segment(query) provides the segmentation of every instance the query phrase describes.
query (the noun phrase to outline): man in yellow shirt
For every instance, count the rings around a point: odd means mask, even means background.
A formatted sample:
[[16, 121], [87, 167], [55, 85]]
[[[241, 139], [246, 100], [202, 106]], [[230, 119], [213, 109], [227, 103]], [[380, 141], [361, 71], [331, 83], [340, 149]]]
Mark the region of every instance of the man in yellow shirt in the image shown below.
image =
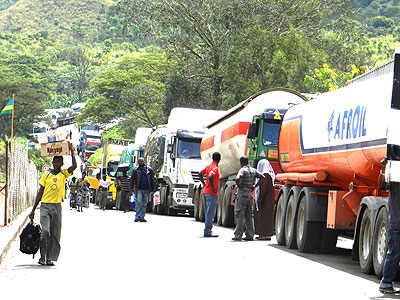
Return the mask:
[[60, 169], [63, 165], [63, 156], [54, 156], [52, 164], [54, 168], [43, 174], [40, 180], [40, 187], [33, 207], [29, 216], [32, 220], [34, 218], [35, 210], [39, 203], [41, 201], [40, 214], [40, 220], [42, 231], [40, 241], [40, 252], [41, 256], [38, 263], [41, 265], [54, 265], [54, 261], [57, 261], [59, 255], [60, 249], [61, 223], [62, 214], [61, 211], [61, 203], [64, 197], [64, 193], [66, 180], [73, 172], [76, 169], [77, 165], [74, 154], [73, 145], [69, 142], [69, 148], [72, 158], [72, 166], [67, 169]]

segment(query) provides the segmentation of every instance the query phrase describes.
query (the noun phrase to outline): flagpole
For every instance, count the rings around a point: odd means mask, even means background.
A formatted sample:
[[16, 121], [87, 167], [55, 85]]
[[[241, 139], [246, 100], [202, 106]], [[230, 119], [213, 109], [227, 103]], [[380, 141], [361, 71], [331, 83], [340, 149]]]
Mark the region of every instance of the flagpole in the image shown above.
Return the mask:
[[15, 105], [14, 92], [12, 95], [13, 102], [12, 109], [12, 120], [11, 135], [11, 142], [13, 139], [13, 128], [14, 112], [14, 103]]

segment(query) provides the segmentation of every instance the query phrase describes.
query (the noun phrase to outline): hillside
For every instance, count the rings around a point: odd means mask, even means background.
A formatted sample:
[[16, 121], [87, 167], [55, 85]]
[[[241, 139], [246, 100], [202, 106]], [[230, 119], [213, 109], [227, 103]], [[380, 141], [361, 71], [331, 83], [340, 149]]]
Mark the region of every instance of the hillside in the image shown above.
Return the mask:
[[111, 0], [87, 0], [83, 1], [73, 0], [20, 0], [8, 7], [12, 1], [4, 1], [0, 3], [0, 7], [7, 8], [0, 12], [0, 31], [8, 33], [18, 33], [24, 35], [40, 32], [44, 35], [53, 38], [61, 39], [73, 37], [76, 39], [84, 39], [93, 40], [100, 31], [109, 24], [108, 16], [109, 10], [113, 8], [117, 1]]

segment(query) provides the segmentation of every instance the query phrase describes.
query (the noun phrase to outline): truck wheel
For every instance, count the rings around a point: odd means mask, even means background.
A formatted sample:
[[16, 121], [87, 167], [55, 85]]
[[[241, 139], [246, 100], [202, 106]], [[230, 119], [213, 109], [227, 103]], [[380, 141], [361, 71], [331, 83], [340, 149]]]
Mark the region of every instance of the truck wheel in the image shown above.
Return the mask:
[[166, 208], [166, 212], [168, 216], [175, 216], [177, 215], [177, 211], [171, 207], [171, 199], [172, 195], [168, 193], [167, 195]]
[[307, 209], [306, 205], [307, 203], [306, 199], [307, 195], [306, 194], [302, 194], [299, 205], [297, 213], [296, 239], [297, 247], [300, 252], [308, 253], [312, 252], [316, 249], [321, 226], [319, 222], [307, 221]]
[[199, 198], [198, 196], [199, 202], [199, 206], [198, 204], [199, 210], [199, 220], [200, 222], [204, 222], [205, 220], [204, 204], [203, 199], [203, 194], [201, 193], [199, 193]]
[[233, 185], [232, 183], [227, 183], [226, 188], [225, 186], [222, 204], [222, 214], [221, 212], [222, 220], [222, 225], [225, 227], [233, 227], [234, 225], [234, 210], [230, 202], [231, 202], [232, 189]]
[[295, 193], [291, 193], [289, 197], [288, 202], [286, 207], [285, 228], [285, 239], [286, 247], [290, 249], [294, 249], [297, 247], [296, 240], [296, 216], [295, 197]]
[[379, 212], [377, 217], [373, 235], [373, 242], [372, 246], [373, 256], [373, 266], [375, 273], [378, 278], [382, 278], [382, 273], [387, 251], [388, 245], [387, 231], [389, 227], [388, 213], [386, 207], [383, 207]]
[[[153, 197], [151, 194], [149, 197], [149, 200], [146, 207], [146, 212], [152, 212], [153, 210]], [[122, 208], [121, 209], [122, 211]]]
[[164, 215], [165, 215], [165, 206], [167, 199], [166, 200], [169, 191], [168, 188], [168, 186], [163, 185], [161, 190], [160, 193], [160, 204], [156, 206], [157, 208], [157, 214]]
[[282, 187], [282, 188], [277, 200], [276, 206], [275, 217], [275, 233], [277, 241], [278, 244], [284, 246], [286, 245], [285, 236], [285, 218], [286, 208], [287, 190], [288, 190], [286, 186]]
[[221, 226], [222, 224], [222, 209], [223, 205], [224, 189], [222, 186], [219, 191], [218, 203], [217, 207], [216, 218], [216, 222], [218, 226]]
[[373, 269], [373, 265], [372, 261], [373, 257], [372, 250], [372, 232], [371, 227], [372, 229], [371, 215], [370, 211], [367, 207], [363, 214], [361, 223], [360, 227], [359, 246], [359, 260], [360, 266], [363, 272], [367, 274], [371, 274]]
[[199, 194], [201, 191], [201, 190], [196, 188], [194, 191], [194, 217], [196, 221], [199, 221]]

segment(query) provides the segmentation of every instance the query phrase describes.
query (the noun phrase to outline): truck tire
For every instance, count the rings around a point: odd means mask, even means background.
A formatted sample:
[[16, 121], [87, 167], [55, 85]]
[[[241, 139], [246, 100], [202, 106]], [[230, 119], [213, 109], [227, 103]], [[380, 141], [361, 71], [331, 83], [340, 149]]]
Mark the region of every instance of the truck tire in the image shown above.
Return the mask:
[[201, 193], [199, 193], [199, 198], [198, 196], [199, 202], [199, 206], [198, 204], [199, 210], [199, 220], [200, 222], [204, 222], [205, 220], [204, 204], [203, 199], [203, 194]]
[[295, 186], [296, 187], [292, 187], [288, 200], [286, 208], [285, 225], [285, 239], [286, 247], [290, 249], [295, 249], [297, 248], [296, 237], [296, 198], [298, 194], [298, 191], [299, 187]]
[[233, 183], [227, 183], [224, 190], [224, 194], [222, 204], [222, 214], [221, 212], [222, 218], [222, 225], [225, 227], [233, 227], [234, 225], [234, 211], [233, 207], [230, 202], [231, 202], [231, 197], [232, 193]]
[[169, 216], [175, 216], [177, 215], [177, 211], [171, 207], [171, 201], [172, 195], [169, 193], [165, 193], [167, 194], [166, 209], [166, 214]]
[[371, 214], [368, 206], [364, 211], [361, 222], [360, 226], [359, 247], [359, 263], [362, 271], [367, 274], [371, 274], [373, 270], [373, 263], [372, 238], [373, 234], [372, 233], [372, 225]]
[[382, 207], [379, 212], [376, 221], [374, 229], [372, 246], [373, 256], [373, 265], [374, 271], [377, 277], [380, 278], [382, 277], [382, 273], [387, 251], [388, 245], [387, 246], [388, 241], [387, 232], [389, 225], [388, 213], [386, 207]]
[[153, 214], [158, 214], [158, 206], [153, 205], [152, 210]]
[[162, 185], [160, 192], [160, 204], [156, 206], [155, 205], [157, 214], [164, 215], [165, 213], [165, 205], [167, 200], [166, 198], [168, 194], [168, 186], [164, 185]]
[[278, 196], [277, 203], [276, 201], [275, 220], [275, 233], [278, 245], [284, 246], [286, 245], [285, 236], [285, 218], [287, 199], [287, 194], [288, 188], [285, 186], [283, 186]]
[[146, 208], [146, 212], [149, 213], [153, 211], [153, 195], [151, 194], [150, 193], [149, 198]]
[[302, 194], [301, 196], [297, 214], [296, 239], [297, 247], [300, 252], [306, 253], [310, 253], [315, 251], [317, 247], [318, 239], [320, 235], [321, 230], [320, 222], [307, 221], [307, 202], [306, 200], [307, 194]]
[[224, 189], [222, 186], [219, 191], [218, 202], [216, 216], [216, 222], [218, 226], [221, 226], [222, 224], [222, 209], [223, 205]]
[[194, 217], [196, 221], [199, 221], [199, 193], [202, 191], [198, 188], [197, 187], [194, 191]]

